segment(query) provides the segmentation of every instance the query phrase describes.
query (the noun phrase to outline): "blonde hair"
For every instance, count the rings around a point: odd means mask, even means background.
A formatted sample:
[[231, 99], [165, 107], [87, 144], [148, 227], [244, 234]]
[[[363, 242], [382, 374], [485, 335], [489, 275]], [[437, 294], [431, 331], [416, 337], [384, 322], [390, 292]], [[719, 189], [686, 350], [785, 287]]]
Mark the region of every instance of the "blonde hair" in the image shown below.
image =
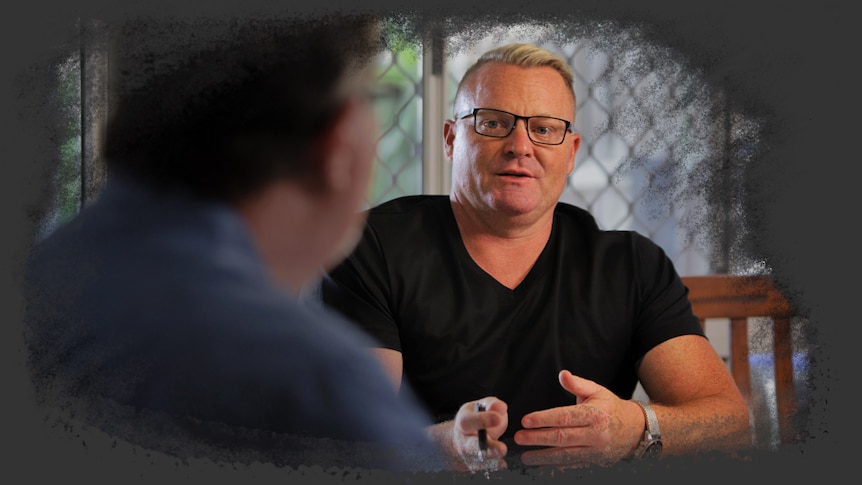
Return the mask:
[[456, 99], [462, 90], [463, 86], [473, 77], [480, 67], [488, 63], [496, 62], [523, 67], [550, 67], [554, 69], [561, 75], [576, 103], [576, 97], [573, 85], [574, 79], [573, 74], [567, 62], [560, 56], [536, 45], [525, 43], [513, 43], [498, 47], [484, 53], [465, 73], [458, 85], [456, 92]]

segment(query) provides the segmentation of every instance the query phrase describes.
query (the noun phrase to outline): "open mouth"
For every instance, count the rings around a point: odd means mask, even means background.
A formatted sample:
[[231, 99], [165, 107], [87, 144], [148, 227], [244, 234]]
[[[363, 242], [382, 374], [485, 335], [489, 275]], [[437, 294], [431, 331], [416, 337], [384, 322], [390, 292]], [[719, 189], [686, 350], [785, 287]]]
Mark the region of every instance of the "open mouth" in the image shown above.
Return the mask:
[[504, 172], [497, 174], [500, 176], [506, 177], [527, 178], [529, 177], [529, 174], [525, 173], [515, 172]]

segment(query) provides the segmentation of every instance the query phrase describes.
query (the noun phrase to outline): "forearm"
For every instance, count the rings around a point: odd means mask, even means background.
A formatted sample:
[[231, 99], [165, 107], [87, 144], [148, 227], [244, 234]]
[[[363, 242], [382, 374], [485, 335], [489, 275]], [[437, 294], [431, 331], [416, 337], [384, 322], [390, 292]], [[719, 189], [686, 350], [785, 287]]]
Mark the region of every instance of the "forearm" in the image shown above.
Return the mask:
[[666, 405], [659, 402], [651, 402], [659, 422], [663, 446], [663, 455], [682, 455], [716, 451], [731, 453], [748, 449], [752, 445], [748, 410], [743, 401], [733, 396], [718, 395], [699, 399], [678, 405]]
[[698, 336], [682, 336], [663, 343], [646, 354], [639, 372], [639, 377], [655, 411], [660, 425], [664, 453], [675, 455], [716, 451], [731, 452], [751, 447], [751, 433], [748, 408], [732, 377], [716, 352], [707, 340]]

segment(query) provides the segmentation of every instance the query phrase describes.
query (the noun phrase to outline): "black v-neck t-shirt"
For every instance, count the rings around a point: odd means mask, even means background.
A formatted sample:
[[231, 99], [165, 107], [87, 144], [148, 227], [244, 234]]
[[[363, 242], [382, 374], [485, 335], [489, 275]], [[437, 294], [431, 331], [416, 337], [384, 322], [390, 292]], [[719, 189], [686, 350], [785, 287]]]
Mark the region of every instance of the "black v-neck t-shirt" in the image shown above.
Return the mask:
[[321, 286], [324, 301], [360, 325], [384, 347], [402, 352], [404, 382], [411, 387], [437, 420], [451, 419], [463, 403], [493, 394], [509, 405], [509, 425], [504, 439], [519, 429], [521, 417], [529, 412], [576, 403], [576, 398], [560, 386], [557, 373], [564, 369], [605, 386], [622, 398], [630, 399], [637, 384], [637, 365], [647, 351], [668, 339], [687, 334], [704, 335], [698, 320], [692, 313], [686, 290], [671, 262], [660, 247], [634, 231], [600, 231], [593, 217], [581, 209], [561, 202], [556, 208], [550, 239], [525, 279], [513, 290], [502, 285], [474, 262], [464, 246], [447, 196], [407, 196], [371, 209], [362, 241], [350, 257], [330, 273]]

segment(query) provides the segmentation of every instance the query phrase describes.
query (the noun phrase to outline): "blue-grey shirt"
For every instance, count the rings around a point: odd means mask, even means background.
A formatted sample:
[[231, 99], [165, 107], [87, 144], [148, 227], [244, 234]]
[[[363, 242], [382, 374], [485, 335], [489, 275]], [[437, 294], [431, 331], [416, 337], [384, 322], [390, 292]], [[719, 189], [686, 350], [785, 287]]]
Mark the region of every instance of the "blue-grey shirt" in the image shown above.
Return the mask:
[[[140, 438], [155, 447], [180, 433], [196, 451], [204, 443], [228, 449], [256, 449], [288, 464], [309, 464], [309, 460], [341, 465], [434, 468], [441, 462], [422, 428], [431, 422], [423, 407], [400, 398], [373, 357], [367, 353], [369, 338], [352, 324], [325, 309], [303, 304], [271, 281], [243, 221], [231, 207], [203, 201], [176, 193], [159, 193], [113, 178], [95, 203], [36, 247], [29, 269], [27, 339], [35, 389], [46, 404], [74, 409], [76, 416], [133, 440]], [[374, 443], [386, 451], [375, 455], [357, 443]]]

